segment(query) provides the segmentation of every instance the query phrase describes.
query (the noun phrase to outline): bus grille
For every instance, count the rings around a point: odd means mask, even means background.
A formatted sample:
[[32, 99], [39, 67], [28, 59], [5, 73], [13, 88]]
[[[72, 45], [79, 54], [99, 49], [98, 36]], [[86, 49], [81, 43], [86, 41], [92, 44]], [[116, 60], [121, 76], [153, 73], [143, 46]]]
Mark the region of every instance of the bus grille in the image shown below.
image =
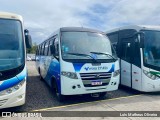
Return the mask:
[[[101, 86], [105, 86], [109, 84], [111, 77], [112, 73], [110, 72], [102, 72], [100, 73], [80, 73], [81, 78], [85, 87], [92, 87]], [[98, 80], [102, 82], [102, 84], [100, 85], [92, 85], [92, 81], [95, 81], [93, 80]]]
[[2, 99], [4, 100], [0, 100], [0, 106], [1, 106], [6, 103], [8, 99]]

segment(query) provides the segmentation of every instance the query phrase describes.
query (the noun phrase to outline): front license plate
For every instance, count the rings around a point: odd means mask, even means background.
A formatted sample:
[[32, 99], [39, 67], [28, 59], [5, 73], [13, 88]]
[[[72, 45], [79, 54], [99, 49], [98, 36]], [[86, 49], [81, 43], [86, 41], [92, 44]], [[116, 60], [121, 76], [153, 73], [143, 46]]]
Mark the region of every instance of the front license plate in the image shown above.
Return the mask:
[[91, 85], [102, 85], [102, 82], [100, 81], [92, 81]]

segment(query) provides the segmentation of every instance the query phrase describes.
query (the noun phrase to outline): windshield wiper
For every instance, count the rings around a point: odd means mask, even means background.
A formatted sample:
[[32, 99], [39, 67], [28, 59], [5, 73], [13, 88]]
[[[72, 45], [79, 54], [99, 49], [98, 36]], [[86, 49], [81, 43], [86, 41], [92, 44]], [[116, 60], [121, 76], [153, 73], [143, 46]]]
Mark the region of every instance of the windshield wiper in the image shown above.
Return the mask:
[[106, 55], [110, 57], [115, 60], [118, 60], [111, 55], [107, 53], [97, 52], [91, 52], [89, 53], [101, 55]]
[[97, 61], [95, 58], [90, 55], [86, 54], [76, 53], [66, 53], [66, 54], [79, 56], [89, 57], [96, 61]]

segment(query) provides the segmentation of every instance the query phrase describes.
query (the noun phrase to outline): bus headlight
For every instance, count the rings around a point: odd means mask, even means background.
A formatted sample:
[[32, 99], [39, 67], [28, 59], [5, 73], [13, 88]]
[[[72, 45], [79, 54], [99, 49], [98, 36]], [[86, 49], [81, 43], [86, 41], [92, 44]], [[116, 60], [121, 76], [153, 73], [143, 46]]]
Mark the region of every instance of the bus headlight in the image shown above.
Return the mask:
[[143, 70], [143, 73], [148, 77], [153, 80], [159, 79], [159, 77], [145, 70]]
[[23, 80], [19, 83], [16, 85], [12, 87], [7, 89], [0, 92], [0, 96], [6, 95], [12, 93], [16, 91], [25, 83], [25, 79]]
[[73, 72], [68, 72], [62, 71], [61, 74], [62, 75], [72, 79], [78, 79], [77, 74]]
[[118, 75], [120, 74], [120, 70], [116, 70], [115, 72], [114, 70], [113, 77], [119, 76]]

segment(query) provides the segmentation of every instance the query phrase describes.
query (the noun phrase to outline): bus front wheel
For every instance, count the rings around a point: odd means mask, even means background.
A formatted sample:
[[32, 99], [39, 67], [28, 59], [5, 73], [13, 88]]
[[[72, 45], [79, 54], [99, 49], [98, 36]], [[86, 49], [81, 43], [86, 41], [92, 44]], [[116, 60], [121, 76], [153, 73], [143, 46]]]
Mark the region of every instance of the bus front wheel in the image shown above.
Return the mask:
[[58, 87], [55, 81], [53, 81], [52, 86], [54, 90], [54, 91], [56, 94], [56, 96], [59, 102], [63, 102], [65, 100], [65, 96], [60, 93], [59, 94]]
[[56, 95], [59, 102], [63, 102], [65, 98], [65, 96], [60, 94], [61, 93], [56, 92]]
[[40, 80], [43, 80], [43, 76], [42, 78], [40, 67], [38, 71], [39, 71]]

